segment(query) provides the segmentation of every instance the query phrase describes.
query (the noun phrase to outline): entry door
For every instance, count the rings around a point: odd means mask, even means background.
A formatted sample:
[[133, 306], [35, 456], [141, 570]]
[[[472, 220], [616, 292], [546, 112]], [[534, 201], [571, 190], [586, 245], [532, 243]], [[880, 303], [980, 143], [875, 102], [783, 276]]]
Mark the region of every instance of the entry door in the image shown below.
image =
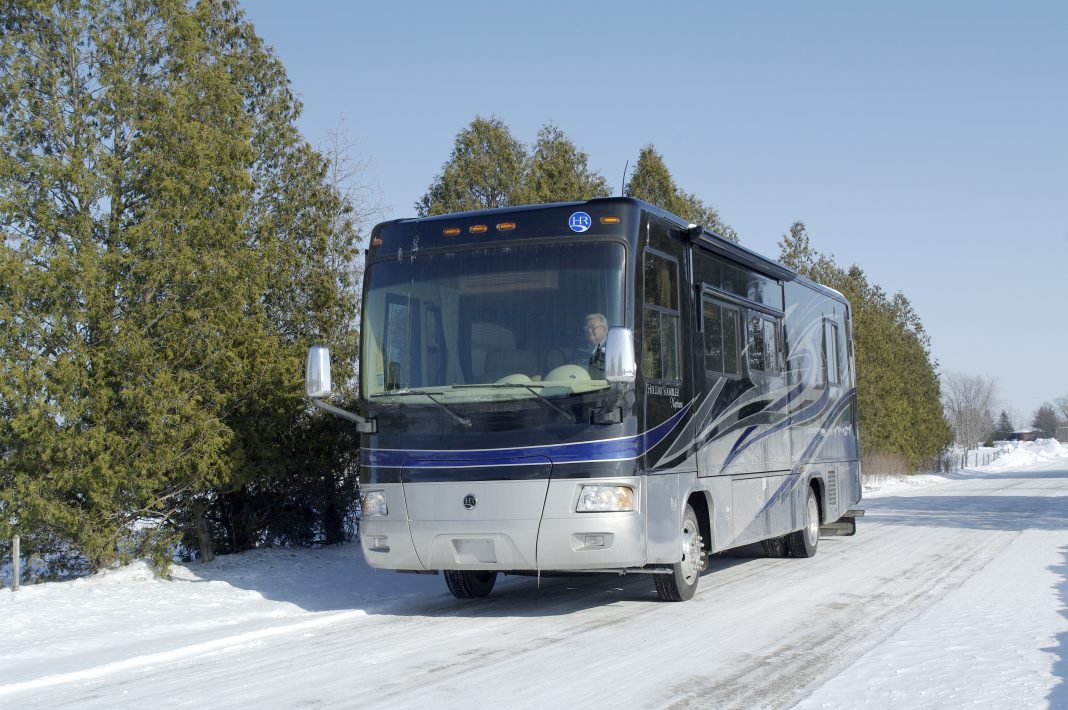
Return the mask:
[[[688, 395], [684, 375], [686, 368], [683, 348], [689, 344], [685, 339], [680, 302], [680, 264], [676, 257], [652, 248], [647, 248], [643, 253], [643, 298], [641, 308], [642, 336], [641, 367], [645, 390], [645, 431], [650, 432], [656, 430], [661, 443], [650, 452], [647, 467], [653, 469], [674, 466], [692, 450], [689, 440], [684, 447], [680, 438], [684, 422], [668, 423], [674, 418], [682, 419], [688, 403]], [[671, 428], [671, 432], [664, 432], [661, 428]]]

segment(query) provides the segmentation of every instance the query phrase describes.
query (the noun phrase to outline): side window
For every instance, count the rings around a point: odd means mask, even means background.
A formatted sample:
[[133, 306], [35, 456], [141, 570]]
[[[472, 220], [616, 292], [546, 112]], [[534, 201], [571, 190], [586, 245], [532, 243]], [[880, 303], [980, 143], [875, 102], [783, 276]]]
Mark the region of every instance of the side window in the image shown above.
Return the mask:
[[751, 312], [748, 318], [747, 327], [747, 343], [749, 367], [751, 371], [758, 371], [776, 375], [781, 372], [778, 319], [765, 315]]
[[651, 251], [646, 251], [644, 257], [644, 302], [643, 325], [643, 374], [648, 380], [679, 380], [678, 293], [678, 264], [674, 260]]
[[822, 346], [824, 382], [828, 384], [837, 385], [841, 383], [840, 364], [841, 360], [838, 343], [838, 325], [831, 320], [823, 320], [823, 341]]
[[738, 308], [707, 299], [703, 301], [704, 335], [704, 369], [710, 373], [720, 373], [732, 376], [741, 375], [740, 362], [741, 340], [741, 320]]

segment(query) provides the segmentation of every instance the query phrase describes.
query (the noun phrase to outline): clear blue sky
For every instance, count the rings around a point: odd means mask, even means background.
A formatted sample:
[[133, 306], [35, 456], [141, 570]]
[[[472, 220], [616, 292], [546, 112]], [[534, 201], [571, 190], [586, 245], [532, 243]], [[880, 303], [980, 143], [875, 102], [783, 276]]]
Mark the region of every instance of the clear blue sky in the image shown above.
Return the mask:
[[1068, 392], [1068, 2], [659, 2], [388, 2], [360, 3], [247, 0], [243, 5], [261, 35], [278, 52], [306, 109], [300, 127], [313, 143], [343, 118], [382, 193], [383, 219], [413, 215], [415, 204], [448, 157], [455, 135], [477, 115], [497, 115], [522, 142], [533, 142], [539, 127], [552, 120], [590, 157], [590, 164], [619, 189], [625, 164], [650, 142], [662, 153], [678, 185], [717, 208], [750, 248], [777, 258], [777, 241], [795, 219], [805, 220], [815, 248], [859, 266], [888, 292], [902, 291], [912, 301], [930, 334], [940, 369], [994, 376], [1002, 404], [1023, 423], [1041, 403]]

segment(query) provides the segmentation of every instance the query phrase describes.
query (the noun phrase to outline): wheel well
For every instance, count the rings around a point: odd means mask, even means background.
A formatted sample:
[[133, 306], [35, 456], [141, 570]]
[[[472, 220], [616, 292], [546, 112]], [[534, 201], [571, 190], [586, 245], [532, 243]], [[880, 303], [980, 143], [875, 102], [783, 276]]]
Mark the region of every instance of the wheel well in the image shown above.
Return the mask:
[[705, 493], [698, 491], [694, 491], [688, 498], [687, 502], [693, 509], [697, 517], [698, 522], [703, 543], [703, 548], [710, 551], [712, 548], [712, 531], [711, 524], [710, 507]]
[[819, 517], [821, 524], [824, 520], [824, 492], [825, 484], [823, 480], [815, 477], [813, 477], [810, 481], [809, 485], [815, 492], [819, 513]]

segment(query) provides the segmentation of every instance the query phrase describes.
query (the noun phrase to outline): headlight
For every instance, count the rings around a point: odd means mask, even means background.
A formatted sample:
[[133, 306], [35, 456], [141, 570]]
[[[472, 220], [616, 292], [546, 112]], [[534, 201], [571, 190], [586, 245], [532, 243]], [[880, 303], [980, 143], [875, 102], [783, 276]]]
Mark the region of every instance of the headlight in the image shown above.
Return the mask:
[[634, 510], [634, 489], [627, 486], [585, 485], [581, 489], [576, 510], [580, 512], [622, 512]]
[[364, 493], [362, 505], [363, 515], [372, 516], [385, 516], [389, 514], [384, 491], [368, 491]]

